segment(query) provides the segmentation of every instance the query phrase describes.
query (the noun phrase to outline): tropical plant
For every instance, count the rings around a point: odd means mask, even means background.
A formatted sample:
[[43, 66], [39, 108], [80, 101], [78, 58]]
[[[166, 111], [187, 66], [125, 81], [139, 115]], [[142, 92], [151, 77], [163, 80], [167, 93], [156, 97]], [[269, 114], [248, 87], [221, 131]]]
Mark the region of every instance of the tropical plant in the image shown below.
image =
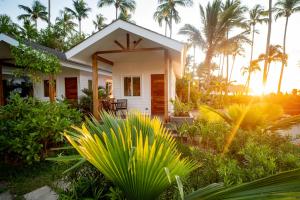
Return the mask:
[[36, 41], [38, 37], [38, 32], [35, 26], [30, 20], [27, 19], [23, 21], [23, 26], [21, 27], [19, 27], [20, 32], [19, 36], [24, 39], [31, 41]]
[[48, 12], [46, 11], [46, 7], [42, 4], [41, 3], [39, 0], [35, 0], [31, 8], [27, 6], [23, 5], [19, 5], [18, 7], [26, 12], [25, 14], [22, 14], [18, 16], [19, 21], [20, 20], [24, 20], [29, 19], [33, 21], [35, 25], [35, 28], [37, 28], [37, 20], [40, 19], [47, 22], [48, 20]]
[[48, 102], [43, 102], [31, 97], [26, 99], [17, 94], [12, 94], [9, 99], [8, 104], [0, 107], [0, 154], [3, 160], [9, 163], [19, 163], [32, 164], [32, 163], [43, 159], [49, 148], [57, 145], [63, 142], [63, 137], [61, 133], [64, 130], [69, 128], [69, 126], [79, 123], [81, 120], [81, 115], [77, 110], [71, 109], [65, 104], [61, 102], [53, 104]]
[[232, 77], [232, 74], [234, 70], [233, 70], [235, 65], [235, 61], [237, 56], [243, 56], [245, 52], [245, 50], [242, 46], [243, 44], [239, 41], [235, 42], [230, 45], [230, 50], [232, 57], [232, 64], [228, 80], [228, 82], [230, 82]]
[[102, 14], [98, 14], [97, 16], [96, 14], [96, 20], [93, 20], [93, 23], [95, 27], [95, 29], [99, 31], [99, 30], [103, 29], [106, 25], [105, 23], [106, 19]]
[[57, 17], [56, 20], [56, 24], [54, 24], [60, 28], [62, 32], [65, 37], [75, 31], [75, 27], [78, 25], [72, 21], [74, 17], [74, 16], [67, 11], [65, 10], [60, 10], [60, 17]]
[[1, 14], [0, 17], [0, 33], [4, 33], [9, 34], [17, 35], [18, 31], [18, 25], [14, 23], [8, 15], [5, 15]]
[[213, 112], [217, 114], [221, 117], [229, 124], [233, 127], [239, 128], [245, 130], [250, 130], [261, 129], [264, 131], [286, 129], [298, 123], [299, 123], [300, 117], [299, 115], [294, 116], [285, 118], [283, 116], [283, 109], [278, 105], [274, 104], [260, 103], [252, 104], [247, 105], [241, 104], [235, 104], [228, 107], [223, 111], [219, 111], [207, 106], [202, 106], [202, 108], [206, 109]]
[[66, 6], [65, 10], [71, 13], [74, 17], [78, 19], [79, 30], [79, 34], [81, 34], [81, 23], [82, 19], [87, 18], [88, 16], [88, 12], [92, 11], [90, 10], [92, 9], [88, 7], [87, 3], [83, 0], [73, 0], [73, 5], [74, 9], [68, 8]]
[[119, 10], [121, 10], [121, 12], [126, 12], [131, 11], [129, 12], [134, 12], [135, 8], [136, 8], [136, 4], [135, 0], [99, 0], [98, 3], [98, 7], [108, 6], [113, 5], [115, 6], [115, 18], [117, 21], [119, 14]]
[[134, 23], [136, 22], [132, 20], [132, 14], [130, 14], [130, 11], [125, 9], [126, 10], [121, 10], [120, 14], [119, 15], [118, 19], [122, 19], [121, 20], [133, 23]]
[[158, 0], [159, 4], [157, 10], [157, 11], [162, 13], [163, 12], [168, 15], [169, 22], [170, 38], [172, 37], [173, 24], [173, 20], [176, 22], [174, 23], [179, 23], [181, 19], [180, 18], [178, 10], [176, 8], [177, 6], [188, 7], [193, 5], [193, 1], [191, 0]]
[[170, 28], [170, 18], [169, 20], [170, 14], [170, 10], [166, 7], [158, 7], [153, 16], [154, 20], [158, 22], [159, 26], [162, 26], [164, 20], [165, 24], [165, 36], [167, 36], [167, 30], [169, 26]]
[[183, 177], [196, 168], [197, 164], [186, 159], [181, 159], [174, 140], [168, 132], [163, 126], [158, 118], [150, 119], [149, 117], [139, 114], [129, 114], [125, 120], [117, 118], [106, 113], [101, 114], [102, 124], [95, 119], [89, 120], [80, 128], [76, 126], [75, 131], [65, 132], [65, 136], [82, 157], [91, 163], [102, 173], [117, 186], [122, 190], [128, 199], [155, 199], [173, 182], [181, 177]]
[[[275, 5], [275, 11], [276, 13], [275, 20], [281, 17], [285, 17], [285, 27], [283, 41], [283, 53], [285, 56], [286, 52], [286, 40], [288, 24], [289, 19], [291, 15], [295, 13], [300, 11], [300, 0], [279, 0]], [[278, 85], [277, 93], [280, 93], [281, 89], [282, 80], [284, 68], [287, 62], [286, 61], [282, 61], [280, 76], [279, 80]]]
[[191, 111], [192, 107], [190, 103], [185, 103], [180, 100], [181, 99], [176, 98], [175, 100], [171, 100], [172, 105], [173, 103], [174, 109], [174, 116], [189, 116], [189, 112]]

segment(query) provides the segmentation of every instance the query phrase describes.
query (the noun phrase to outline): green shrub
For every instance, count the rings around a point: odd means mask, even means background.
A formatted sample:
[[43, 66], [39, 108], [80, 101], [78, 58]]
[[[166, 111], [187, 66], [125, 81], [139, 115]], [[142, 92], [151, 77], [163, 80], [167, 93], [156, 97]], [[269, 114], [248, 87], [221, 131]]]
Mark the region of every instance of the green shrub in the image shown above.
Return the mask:
[[69, 108], [67, 104], [61, 102], [57, 103], [42, 102], [34, 98], [23, 99], [17, 94], [11, 96], [7, 105], [0, 107], [0, 154], [4, 157], [7, 162], [21, 162], [29, 164], [33, 163], [34, 161], [38, 161], [44, 158], [44, 155], [50, 147], [56, 146], [64, 140], [61, 132], [70, 127], [71, 125], [79, 123], [81, 120], [81, 115], [77, 110]]
[[182, 101], [177, 98], [175, 100], [171, 100], [172, 105], [173, 103], [174, 109], [174, 116], [189, 116], [189, 112], [193, 109], [192, 108], [191, 104], [182, 102]]

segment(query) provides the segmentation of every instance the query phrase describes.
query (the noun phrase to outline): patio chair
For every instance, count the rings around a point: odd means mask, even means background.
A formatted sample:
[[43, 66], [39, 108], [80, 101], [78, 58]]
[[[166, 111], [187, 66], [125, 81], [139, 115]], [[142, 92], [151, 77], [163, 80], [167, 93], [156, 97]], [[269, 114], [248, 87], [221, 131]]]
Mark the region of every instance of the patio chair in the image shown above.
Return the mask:
[[121, 116], [125, 118], [126, 117], [127, 107], [127, 99], [117, 99], [116, 110], [116, 112], [120, 111], [121, 112]]

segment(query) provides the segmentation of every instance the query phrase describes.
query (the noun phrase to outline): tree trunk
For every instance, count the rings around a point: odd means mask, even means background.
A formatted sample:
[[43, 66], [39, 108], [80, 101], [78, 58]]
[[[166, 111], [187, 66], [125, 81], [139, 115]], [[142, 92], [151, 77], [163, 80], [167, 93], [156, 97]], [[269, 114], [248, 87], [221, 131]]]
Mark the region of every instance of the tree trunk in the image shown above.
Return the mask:
[[115, 6], [115, 18], [117, 21], [118, 17], [118, 8], [119, 7]]
[[[226, 58], [226, 79], [225, 92], [225, 96], [229, 95], [228, 94], [228, 88], [229, 78], [228, 80], [229, 76], [229, 54], [227, 51]], [[228, 42], [229, 35], [229, 31], [227, 29], [226, 38]]]
[[272, 0], [269, 0], [269, 12], [268, 29], [267, 40], [266, 45], [266, 49], [264, 65], [263, 76], [263, 87], [265, 88], [267, 80], [267, 73], [268, 61], [267, 59], [269, 55], [269, 50], [271, 34], [272, 22]]
[[166, 20], [165, 21], [165, 36], [167, 36], [167, 28], [168, 24]]
[[236, 56], [237, 55], [233, 55], [232, 61], [232, 65], [229, 77], [229, 83], [231, 80], [232, 74], [235, 62]]
[[171, 9], [170, 23], [170, 38], [172, 38], [172, 27], [173, 18], [172, 14], [173, 16], [173, 12]]
[[253, 25], [252, 28], [252, 39], [251, 48], [250, 63], [250, 65], [253, 59], [253, 55], [254, 43], [255, 29], [255, 25]]
[[79, 33], [81, 36], [81, 19], [79, 17], [78, 21], [79, 19]]
[[50, 1], [52, 0], [48, 0], [48, 27], [52, 26], [51, 25], [51, 7], [50, 9], [51, 4]]
[[[281, 87], [283, 75], [284, 68], [286, 63], [283, 60], [282, 63], [280, 75], [280, 78], [279, 79], [277, 93], [279, 94], [281, 91]], [[283, 43], [283, 54], [285, 57], [286, 51], [286, 40], [287, 30], [289, 17], [286, 17], [285, 29]]]

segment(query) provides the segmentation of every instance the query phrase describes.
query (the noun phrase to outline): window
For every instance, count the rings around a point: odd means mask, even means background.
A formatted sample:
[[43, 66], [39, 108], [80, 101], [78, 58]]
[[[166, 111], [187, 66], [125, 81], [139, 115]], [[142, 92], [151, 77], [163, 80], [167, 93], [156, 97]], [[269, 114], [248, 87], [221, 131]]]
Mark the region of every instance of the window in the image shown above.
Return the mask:
[[[44, 97], [49, 97], [49, 80], [44, 80]], [[54, 96], [56, 96], [56, 80], [54, 80], [55, 87]]]
[[141, 94], [140, 87], [141, 89], [141, 84], [140, 77], [136, 76], [126, 76], [128, 77], [124, 77], [124, 96], [140, 96]]

